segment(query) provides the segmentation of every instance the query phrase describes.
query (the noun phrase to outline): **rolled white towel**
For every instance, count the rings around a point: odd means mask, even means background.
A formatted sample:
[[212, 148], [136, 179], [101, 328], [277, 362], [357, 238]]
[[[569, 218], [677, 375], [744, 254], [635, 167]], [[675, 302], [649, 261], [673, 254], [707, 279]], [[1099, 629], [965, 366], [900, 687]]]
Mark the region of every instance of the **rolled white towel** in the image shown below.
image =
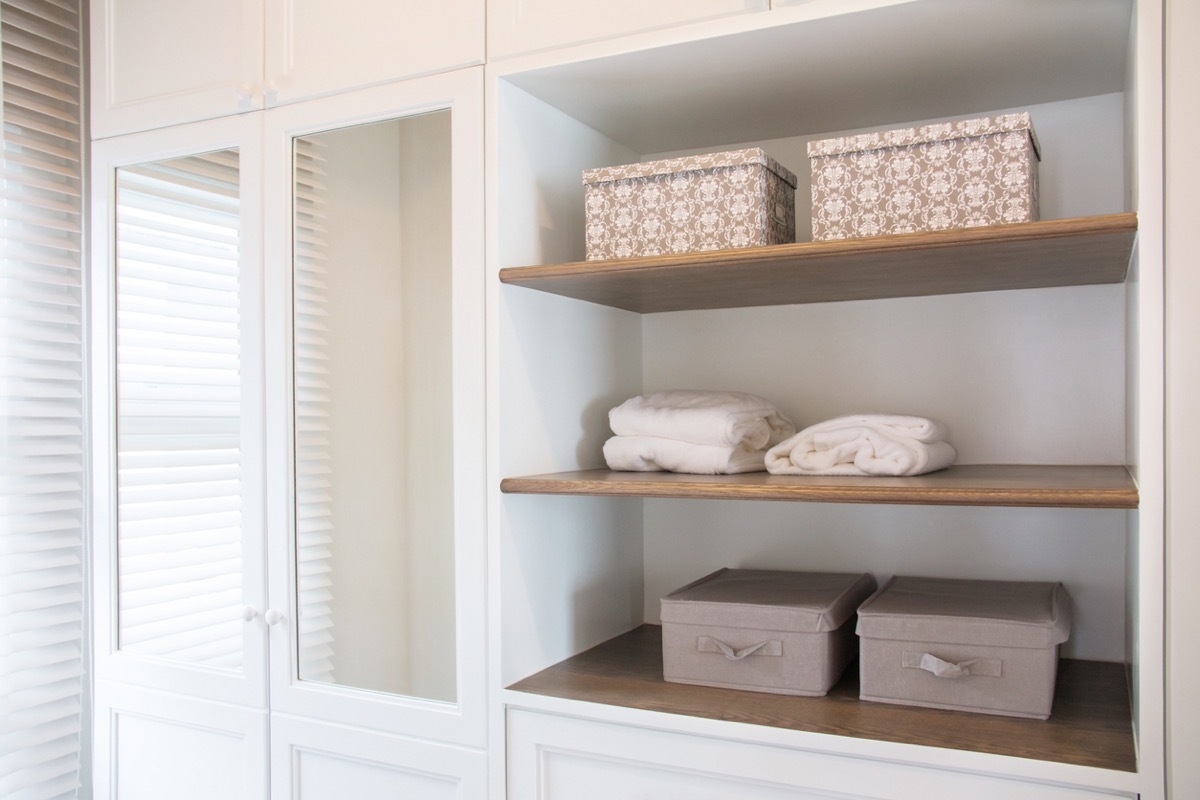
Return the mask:
[[610, 469], [620, 471], [665, 471], [695, 474], [730, 474], [764, 471], [764, 451], [738, 446], [734, 447], [698, 444], [651, 436], [614, 436], [607, 440], [603, 447], [604, 456]]
[[610, 426], [614, 434], [621, 436], [649, 436], [698, 444], [729, 447], [744, 446], [754, 450], [760, 450], [784, 440], [796, 432], [795, 426], [768, 401], [755, 395], [737, 392], [693, 390], [674, 390], [633, 397], [609, 411]]
[[805, 430], [833, 430], [858, 425], [879, 429], [888, 433], [903, 435], [921, 442], [945, 441], [947, 432], [942, 425], [931, 419], [918, 416], [867, 413], [848, 415], [831, 419], [811, 426]]
[[868, 414], [840, 417], [811, 426], [773, 447], [766, 453], [765, 464], [769, 473], [782, 475], [913, 476], [946, 468], [954, 462], [957, 452], [943, 439], [944, 429], [934, 421], [919, 417]]

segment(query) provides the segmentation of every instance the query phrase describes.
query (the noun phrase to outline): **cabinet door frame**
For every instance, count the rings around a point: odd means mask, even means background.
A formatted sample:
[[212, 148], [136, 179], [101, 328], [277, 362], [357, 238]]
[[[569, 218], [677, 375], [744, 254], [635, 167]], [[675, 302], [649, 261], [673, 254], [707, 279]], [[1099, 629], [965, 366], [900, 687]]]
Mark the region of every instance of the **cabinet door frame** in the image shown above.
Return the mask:
[[[262, 183], [257, 165], [261, 160], [261, 121], [251, 114], [131, 135], [93, 144], [91, 176], [90, 356], [91, 416], [93, 587], [93, 640], [94, 676], [98, 681], [114, 681], [253, 708], [266, 708], [267, 635], [262, 613], [266, 602], [264, 530], [264, 456], [260, 432], [263, 424], [262, 339], [262, 242], [261, 231]], [[118, 168], [225, 149], [238, 148], [241, 182], [239, 239], [242, 420], [242, 586], [244, 606], [260, 612], [243, 625], [243, 667], [239, 673], [143, 655], [119, 648], [117, 532], [115, 277], [116, 261], [116, 172]]]
[[[270, 698], [272, 710], [410, 736], [480, 747], [485, 743], [487, 653], [486, 640], [486, 483], [483, 453], [485, 414], [484, 394], [483, 137], [483, 68], [468, 69], [271, 109], [265, 112], [265, 194], [267, 426], [268, 564], [271, 607], [283, 613], [283, 622], [271, 628]], [[457, 689], [455, 702], [437, 702], [300, 680], [294, 625], [296, 610], [293, 527], [295, 496], [293, 483], [292, 266], [292, 139], [299, 136], [444, 109], [451, 109], [453, 370], [454, 400], [454, 508]]]

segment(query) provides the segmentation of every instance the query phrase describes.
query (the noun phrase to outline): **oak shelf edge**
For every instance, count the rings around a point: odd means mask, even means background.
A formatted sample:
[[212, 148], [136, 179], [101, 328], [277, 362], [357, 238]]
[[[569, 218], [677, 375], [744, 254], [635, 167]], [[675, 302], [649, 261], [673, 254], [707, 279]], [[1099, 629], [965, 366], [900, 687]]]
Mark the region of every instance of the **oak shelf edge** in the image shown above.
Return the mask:
[[622, 259], [501, 268], [500, 282], [643, 313], [667, 311], [872, 299], [1121, 282], [1125, 279], [1138, 223], [1135, 212], [1110, 214], [971, 228]]
[[711, 476], [661, 472], [618, 472], [600, 469], [505, 478], [501, 482], [501, 492], [513, 494], [553, 494], [560, 495], [856, 503], [1133, 509], [1138, 507], [1138, 489], [1125, 466], [1005, 465], [957, 465], [938, 472], [909, 478], [784, 476], [761, 473]]

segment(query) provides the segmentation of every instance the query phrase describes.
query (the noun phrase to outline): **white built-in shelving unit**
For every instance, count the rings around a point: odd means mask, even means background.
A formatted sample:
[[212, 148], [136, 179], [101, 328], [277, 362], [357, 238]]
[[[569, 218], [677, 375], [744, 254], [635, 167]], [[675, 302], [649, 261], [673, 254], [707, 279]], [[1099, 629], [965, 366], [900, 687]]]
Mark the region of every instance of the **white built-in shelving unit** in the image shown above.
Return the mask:
[[[593, 756], [616, 787], [654, 786], [660, 772], [705, 774], [765, 798], [784, 786], [873, 796], [820, 775], [852, 763], [879, 782], [894, 774], [930, 791], [951, 786], [1005, 797], [1162, 796], [1162, 274], [1160, 8], [1119, 0], [1009, 4], [983, 0], [839, 3], [816, 1], [494, 61], [488, 67], [489, 408], [492, 637], [509, 733], [509, 790], [588, 774]], [[855, 571], [1064, 582], [1076, 605], [1053, 717], [1046, 723], [858, 702], [853, 674], [826, 698], [781, 698], [663, 683], [657, 659], [658, 597], [721, 566]], [[1042, 149], [1040, 223], [838, 242], [808, 242], [806, 142], [828, 135], [1019, 109], [1031, 111]], [[844, 480], [621, 474], [602, 469], [608, 409], [634, 394], [674, 388], [733, 389], [767, 396], [800, 426], [854, 411], [924, 414], [948, 424], [960, 463], [944, 472], [907, 480]], [[587, 167], [757, 144], [799, 175], [799, 244], [735, 252], [584, 262], [581, 170]], [[762, 757], [765, 771], [750, 779], [704, 755], [718, 745]], [[771, 760], [781, 750], [813, 768], [802, 779]], [[575, 760], [545, 755], [552, 739]]]

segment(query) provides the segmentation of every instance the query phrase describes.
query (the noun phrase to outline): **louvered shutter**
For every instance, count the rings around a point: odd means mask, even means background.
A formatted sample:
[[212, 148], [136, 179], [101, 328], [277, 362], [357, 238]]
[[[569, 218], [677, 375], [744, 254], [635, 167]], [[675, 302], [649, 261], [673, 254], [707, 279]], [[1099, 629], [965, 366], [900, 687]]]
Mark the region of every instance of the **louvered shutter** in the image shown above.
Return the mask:
[[81, 255], [80, 29], [78, 4], [69, 0], [4, 0], [0, 5], [3, 110], [0, 256], [0, 798], [74, 798], [79, 782], [83, 677], [83, 523], [85, 507], [84, 306]]

